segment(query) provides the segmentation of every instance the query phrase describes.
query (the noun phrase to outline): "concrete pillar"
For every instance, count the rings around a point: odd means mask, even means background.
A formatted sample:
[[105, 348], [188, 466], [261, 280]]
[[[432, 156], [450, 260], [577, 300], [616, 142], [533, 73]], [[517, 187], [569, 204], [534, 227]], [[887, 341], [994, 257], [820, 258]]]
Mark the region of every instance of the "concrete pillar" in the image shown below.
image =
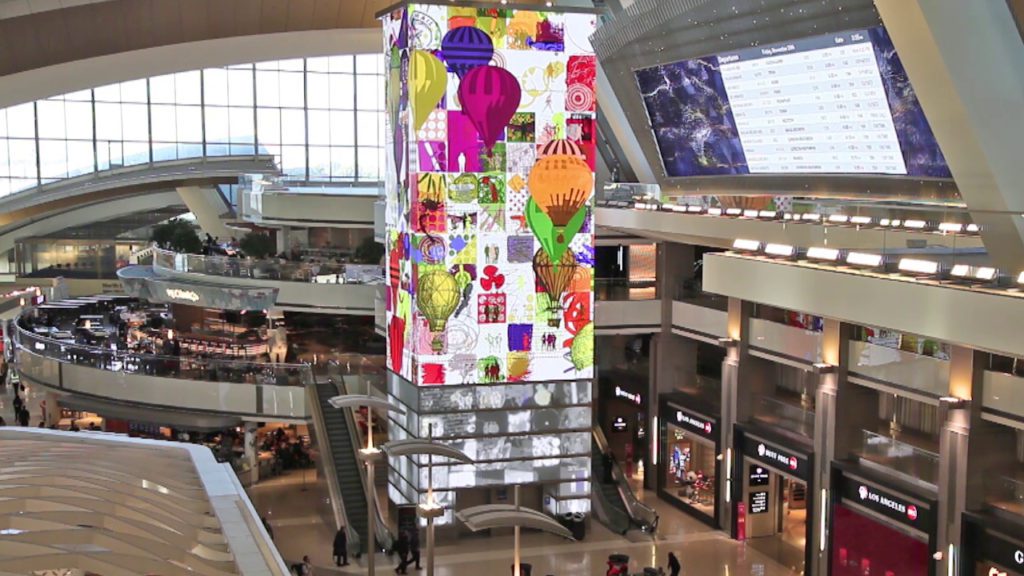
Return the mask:
[[244, 424], [244, 437], [245, 461], [248, 466], [248, 485], [255, 485], [259, 480], [259, 465], [257, 448], [256, 446], [258, 425], [254, 422], [245, 421]]
[[[733, 524], [732, 486], [734, 482], [742, 482], [742, 475], [732, 468], [735, 458], [733, 453], [734, 439], [734, 425], [741, 420], [741, 406], [748, 403], [740, 402], [743, 361], [747, 354], [748, 327], [751, 308], [751, 304], [731, 297], [728, 303], [728, 339], [726, 343], [726, 356], [723, 361], [721, 389], [721, 417], [719, 430], [721, 446], [723, 447], [723, 473], [719, 479], [719, 492], [722, 497], [718, 499], [719, 515], [723, 529], [730, 532]], [[742, 407], [745, 411], [749, 414], [749, 407]]]
[[816, 387], [814, 449], [815, 456], [813, 473], [815, 494], [810, 518], [811, 534], [806, 544], [812, 548], [810, 574], [825, 575], [828, 571], [827, 534], [822, 530], [828, 523], [827, 515], [830, 511], [831, 463], [835, 456], [835, 425], [838, 413], [837, 402], [840, 374], [839, 368], [848, 349], [848, 333], [838, 320], [825, 319], [822, 340], [822, 364], [814, 366], [818, 381]]
[[226, 213], [231, 209], [225, 203], [223, 198], [217, 190], [209, 187], [189, 186], [177, 187], [177, 191], [182, 200], [195, 217], [203, 233], [207, 233], [222, 240], [226, 240], [237, 235], [237, 231], [227, 227], [221, 219], [221, 215]]
[[[970, 495], [975, 498], [984, 493], [983, 486], [968, 474], [968, 462], [973, 422], [981, 422], [981, 402], [972, 402], [973, 398], [981, 399], [983, 380], [984, 354], [968, 348], [954, 346], [951, 352], [949, 397], [940, 402], [940, 417], [943, 424], [940, 431], [939, 458], [937, 549], [944, 554], [937, 567], [938, 574], [958, 574], [960, 566], [958, 561], [962, 530], [961, 525], [962, 515], [968, 508], [969, 483], [976, 484], [971, 488], [979, 493]], [[983, 447], [979, 452], [987, 451]]]
[[59, 403], [59, 398], [57, 394], [52, 392], [46, 392], [44, 396], [45, 408], [45, 415], [43, 419], [47, 427], [55, 426], [59, 423], [61, 410]]
[[287, 226], [283, 226], [275, 233], [276, 249], [277, 253], [279, 254], [283, 252], [287, 253], [290, 249], [289, 242], [289, 237], [291, 228]]

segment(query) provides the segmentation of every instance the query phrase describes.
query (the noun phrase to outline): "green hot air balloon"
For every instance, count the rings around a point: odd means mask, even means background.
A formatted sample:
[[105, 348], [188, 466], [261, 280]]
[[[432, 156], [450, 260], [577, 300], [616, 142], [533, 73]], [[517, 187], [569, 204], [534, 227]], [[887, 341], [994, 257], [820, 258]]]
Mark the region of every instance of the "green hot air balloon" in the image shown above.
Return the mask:
[[530, 198], [527, 202], [525, 209], [525, 218], [531, 230], [552, 262], [560, 262], [570, 243], [582, 228], [587, 216], [587, 206], [580, 208], [570, 219], [564, 227], [555, 226], [550, 217]]

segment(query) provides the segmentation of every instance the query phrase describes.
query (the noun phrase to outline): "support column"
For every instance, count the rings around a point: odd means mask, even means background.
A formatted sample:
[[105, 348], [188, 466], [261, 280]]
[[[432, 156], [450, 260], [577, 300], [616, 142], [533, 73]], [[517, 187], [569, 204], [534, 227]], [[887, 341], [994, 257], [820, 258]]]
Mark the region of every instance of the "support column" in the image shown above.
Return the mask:
[[244, 424], [244, 435], [245, 463], [249, 466], [248, 477], [249, 486], [259, 483], [259, 468], [258, 453], [256, 447], [258, 425], [254, 422], [245, 421]]
[[222, 240], [226, 240], [237, 233], [225, 225], [221, 219], [221, 215], [229, 211], [230, 207], [225, 204], [223, 198], [217, 190], [209, 187], [189, 186], [177, 187], [177, 191], [182, 200], [195, 217], [203, 233], [207, 233]]
[[967, 509], [968, 489], [968, 458], [972, 421], [981, 421], [980, 402], [972, 402], [973, 397], [981, 398], [983, 377], [983, 354], [968, 348], [954, 346], [951, 351], [949, 396], [940, 403], [940, 419], [944, 423], [940, 432], [939, 453], [938, 505], [937, 549], [943, 554], [936, 571], [940, 574], [959, 574], [959, 557], [961, 541], [961, 518]]
[[723, 473], [719, 479], [719, 493], [723, 496], [718, 499], [720, 525], [728, 532], [732, 533], [733, 517], [732, 488], [734, 482], [743, 482], [741, 478], [734, 469], [735, 456], [733, 452], [734, 441], [734, 425], [740, 421], [741, 403], [740, 398], [741, 367], [743, 358], [747, 353], [747, 337], [751, 304], [731, 297], [728, 303], [728, 321], [727, 328], [726, 357], [723, 361], [721, 389], [721, 399], [720, 440], [723, 452]]
[[823, 575], [828, 573], [828, 540], [826, 530], [830, 509], [831, 463], [835, 457], [835, 425], [837, 417], [837, 402], [841, 365], [848, 349], [848, 332], [838, 320], [825, 319], [822, 338], [822, 363], [815, 366], [818, 380], [816, 388], [814, 447], [815, 454], [813, 471], [815, 495], [811, 512], [811, 534], [807, 544], [812, 549], [810, 574]]
[[52, 392], [46, 392], [44, 397], [45, 405], [45, 415], [43, 419], [47, 427], [56, 426], [59, 422], [61, 409], [59, 403], [59, 398], [57, 394]]

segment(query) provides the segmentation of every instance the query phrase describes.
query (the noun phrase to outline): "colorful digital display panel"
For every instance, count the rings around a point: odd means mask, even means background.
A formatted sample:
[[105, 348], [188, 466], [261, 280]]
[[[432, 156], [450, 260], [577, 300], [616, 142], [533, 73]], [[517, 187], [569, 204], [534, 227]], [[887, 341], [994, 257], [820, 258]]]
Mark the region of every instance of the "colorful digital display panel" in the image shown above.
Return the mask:
[[635, 75], [667, 177], [760, 174], [878, 174], [936, 178], [952, 178], [947, 165], [896, 51], [884, 27], [874, 27], [755, 47], [641, 69]]
[[417, 385], [474, 384], [561, 381], [593, 377], [593, 290], [594, 232], [592, 206], [594, 190], [596, 58], [587, 39], [595, 27], [595, 14], [410, 4], [384, 17], [387, 74], [386, 173], [388, 368]]

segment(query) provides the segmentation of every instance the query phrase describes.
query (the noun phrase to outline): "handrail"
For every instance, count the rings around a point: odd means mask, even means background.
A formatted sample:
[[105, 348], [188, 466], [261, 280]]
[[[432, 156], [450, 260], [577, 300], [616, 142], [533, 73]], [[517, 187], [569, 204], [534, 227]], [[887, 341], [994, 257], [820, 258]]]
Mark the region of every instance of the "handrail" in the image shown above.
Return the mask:
[[320, 457], [321, 471], [327, 482], [336, 529], [342, 526], [346, 529], [347, 539], [350, 549], [359, 550], [361, 546], [360, 536], [348, 520], [337, 477], [334, 472], [336, 469], [330, 444], [330, 440], [324, 424], [324, 417], [320, 404], [315, 371], [311, 373], [311, 377], [306, 386], [306, 395], [315, 434], [318, 441], [318, 450]]
[[[154, 247], [154, 267], [176, 272], [201, 274], [226, 277], [310, 283], [329, 283], [374, 284], [383, 283], [383, 268], [377, 265], [349, 263], [335, 264], [330, 263], [316, 264], [309, 262], [282, 261], [275, 258], [258, 259], [213, 255], [204, 255], [176, 252]], [[327, 277], [335, 275], [335, 282], [315, 282], [316, 277]], [[372, 270], [380, 273], [368, 281], [365, 272]], [[358, 273], [359, 277], [348, 276], [348, 272]], [[338, 280], [344, 276], [344, 281]]]
[[[168, 376], [188, 380], [210, 380], [211, 371], [216, 381], [239, 383], [270, 384], [282, 386], [301, 386], [304, 375], [310, 371], [309, 364], [276, 364], [261, 362], [216, 359], [187, 356], [170, 356], [154, 354], [144, 354], [62, 341], [36, 334], [25, 329], [21, 324], [20, 317], [15, 322], [14, 341], [16, 345], [38, 354], [61, 362], [88, 366], [112, 372], [129, 373], [145, 372], [147, 368], [153, 370], [157, 376]], [[253, 376], [254, 383], [247, 380], [249, 375]], [[261, 376], [266, 382], [257, 381]]]
[[[394, 542], [394, 538], [386, 523], [380, 510], [380, 498], [373, 499], [377, 505], [375, 510], [368, 510], [368, 514], [376, 514], [375, 526], [376, 530], [375, 538], [378, 547], [385, 550], [392, 550]], [[329, 364], [329, 374], [332, 368], [337, 379], [332, 379], [337, 389], [339, 394], [345, 395], [349, 393], [346, 382], [341, 372], [340, 364], [332, 360]], [[353, 411], [353, 418], [345, 418], [349, 431], [350, 437], [353, 441], [353, 451], [361, 448], [359, 429], [356, 424]], [[359, 472], [364, 487], [370, 490], [376, 490], [376, 486], [368, 486], [368, 480], [365, 467], [359, 466]], [[367, 434], [372, 434], [372, 430], [367, 429]], [[368, 386], [367, 394], [372, 393]], [[372, 550], [367, 553], [374, 553]]]
[[[640, 501], [633, 490], [617, 461], [613, 461], [612, 475], [630, 518], [642, 531], [653, 533], [656, 529], [659, 522], [659, 516], [654, 509]], [[594, 435], [603, 454], [608, 448], [608, 443], [603, 431], [600, 427], [595, 426], [593, 430]]]

